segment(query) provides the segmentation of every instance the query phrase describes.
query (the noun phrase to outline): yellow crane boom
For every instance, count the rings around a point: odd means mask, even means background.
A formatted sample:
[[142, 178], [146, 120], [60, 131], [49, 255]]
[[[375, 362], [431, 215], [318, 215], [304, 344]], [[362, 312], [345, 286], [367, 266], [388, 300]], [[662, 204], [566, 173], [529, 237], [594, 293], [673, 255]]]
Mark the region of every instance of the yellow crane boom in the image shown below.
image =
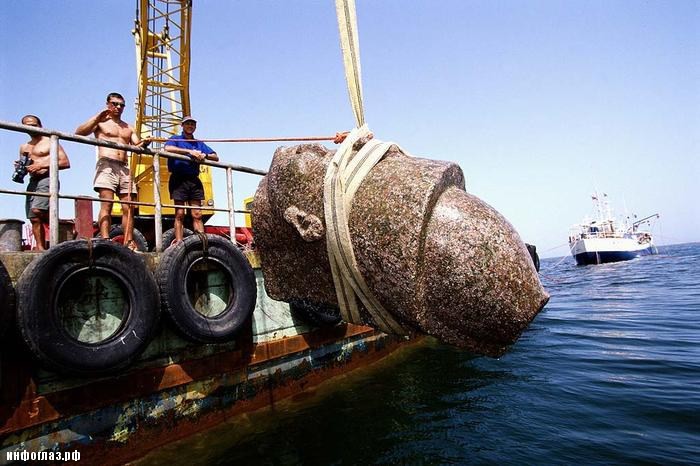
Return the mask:
[[133, 34], [135, 39], [138, 91], [136, 129], [141, 136], [167, 137], [177, 133], [181, 118], [190, 113], [189, 82], [190, 60], [190, 44], [192, 0], [138, 0], [137, 13]]
[[[136, 15], [133, 33], [135, 41], [138, 89], [135, 128], [140, 137], [167, 138], [180, 132], [180, 124], [183, 117], [191, 114], [189, 89], [192, 0], [136, 0]], [[150, 157], [133, 156], [130, 164], [138, 189], [138, 202], [153, 202], [153, 173]], [[213, 206], [213, 195], [210, 168], [202, 165], [200, 174], [205, 190], [205, 205]], [[160, 190], [163, 203], [172, 204], [167, 187], [168, 180], [167, 159], [160, 158], [161, 176]], [[138, 216], [153, 215], [154, 208], [139, 206]], [[173, 215], [175, 210], [166, 208], [162, 210], [164, 215]], [[152, 149], [162, 149], [162, 142], [153, 142]], [[207, 216], [214, 213], [206, 210], [202, 213]]]

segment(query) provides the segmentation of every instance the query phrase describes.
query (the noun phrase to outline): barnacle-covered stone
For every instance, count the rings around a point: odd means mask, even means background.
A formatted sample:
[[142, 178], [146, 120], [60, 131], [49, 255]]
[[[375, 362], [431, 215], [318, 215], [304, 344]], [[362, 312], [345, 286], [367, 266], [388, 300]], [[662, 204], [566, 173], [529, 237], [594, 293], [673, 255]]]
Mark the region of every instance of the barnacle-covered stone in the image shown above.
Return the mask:
[[[393, 149], [368, 174], [353, 199], [348, 219], [352, 242], [359, 269], [368, 286], [383, 306], [408, 330], [432, 335], [443, 341], [483, 354], [498, 356], [515, 341], [547, 301], [548, 296], [542, 287], [525, 245], [505, 218], [481, 200], [465, 191], [463, 172], [456, 164], [407, 156]], [[302, 300], [332, 307], [338, 306], [326, 247], [323, 184], [326, 169], [334, 153], [319, 144], [277, 149], [267, 176], [261, 181], [255, 197], [252, 218], [268, 295], [285, 302]], [[362, 313], [365, 323], [373, 325], [368, 313]]]

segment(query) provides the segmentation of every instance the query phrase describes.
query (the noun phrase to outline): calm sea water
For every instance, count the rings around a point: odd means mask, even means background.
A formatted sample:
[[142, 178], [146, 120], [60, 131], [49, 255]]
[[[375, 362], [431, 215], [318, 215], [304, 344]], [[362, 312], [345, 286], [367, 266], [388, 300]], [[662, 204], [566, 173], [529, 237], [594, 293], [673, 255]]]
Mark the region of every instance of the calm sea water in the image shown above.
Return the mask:
[[206, 433], [166, 447], [142, 459], [141, 464], [659, 464], [700, 464], [700, 243], [661, 247], [660, 254], [625, 262], [577, 268], [572, 259], [543, 259], [541, 277], [552, 297], [548, 305], [509, 352], [498, 360], [482, 358], [431, 341], [409, 349], [375, 365], [328, 383], [300, 398], [239, 419]]

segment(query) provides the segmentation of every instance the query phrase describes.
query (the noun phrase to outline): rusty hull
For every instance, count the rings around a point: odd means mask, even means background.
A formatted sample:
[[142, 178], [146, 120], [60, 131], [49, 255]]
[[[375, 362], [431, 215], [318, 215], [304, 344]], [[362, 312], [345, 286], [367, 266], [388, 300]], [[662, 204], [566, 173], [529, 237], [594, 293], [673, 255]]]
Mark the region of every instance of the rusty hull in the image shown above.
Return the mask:
[[[248, 329], [231, 343], [206, 345], [186, 341], [165, 322], [137, 362], [120, 374], [98, 378], [64, 376], [45, 370], [24, 345], [17, 331], [9, 331], [0, 342], [0, 464], [4, 463], [8, 451], [79, 451], [83, 462], [98, 464], [120, 464], [140, 457], [156, 447], [207, 429], [236, 415], [268, 406], [338, 375], [374, 362], [408, 343], [405, 339], [389, 336], [367, 327], [348, 324], [322, 329], [311, 327], [296, 318], [285, 303], [273, 300], [265, 293], [261, 272], [256, 270], [258, 295], [256, 307]], [[33, 253], [2, 253], [0, 258], [14, 280], [37, 254]], [[157, 253], [143, 255], [151, 269], [158, 260]]]
[[[28, 353], [2, 354], [3, 373], [2, 404], [0, 411], [0, 463], [8, 451], [80, 451], [81, 459], [89, 464], [120, 464], [140, 457], [157, 447], [207, 429], [238, 415], [268, 406], [343, 373], [375, 362], [405, 344], [405, 340], [379, 333], [370, 328], [349, 324], [256, 344], [249, 335], [238, 340], [235, 349], [167, 365], [136, 368], [121, 375], [97, 380], [79, 379], [57, 381], [41, 371]], [[160, 338], [178, 338], [166, 331]]]

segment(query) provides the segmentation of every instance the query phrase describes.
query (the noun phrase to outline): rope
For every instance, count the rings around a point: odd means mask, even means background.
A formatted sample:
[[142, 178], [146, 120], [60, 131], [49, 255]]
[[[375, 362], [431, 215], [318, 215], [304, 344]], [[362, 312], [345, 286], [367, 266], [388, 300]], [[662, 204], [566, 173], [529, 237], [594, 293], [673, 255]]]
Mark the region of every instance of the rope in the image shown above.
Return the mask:
[[88, 256], [88, 267], [90, 268], [94, 267], [93, 248], [93, 243], [91, 238], [87, 238], [86, 240], [87, 244]]
[[556, 268], [570, 256], [566, 255], [562, 257], [562, 259], [557, 262], [552, 268]]
[[569, 246], [569, 242], [565, 243], [555, 246], [544, 251], [541, 252], [543, 253], [549, 252], [560, 248], [561, 248], [565, 246]]
[[[560, 284], [565, 282], [565, 280], [546, 274], [542, 272], [539, 272], [540, 276], [555, 283]], [[551, 269], [555, 269], [567, 259], [571, 256], [565, 255], [555, 264], [551, 267]]]
[[234, 138], [212, 139], [189, 139], [171, 138], [154, 137], [150, 139], [157, 142], [175, 141], [202, 142], [231, 143], [247, 143], [270, 142], [291, 142], [318, 141], [333, 141], [337, 143], [342, 142], [347, 132], [339, 132], [332, 136], [314, 136], [292, 137], [278, 137], [256, 138]]
[[196, 230], [195, 232], [199, 238], [202, 243], [202, 247], [203, 255], [204, 259], [206, 260], [208, 256], [208, 239], [207, 235], [203, 232]]

